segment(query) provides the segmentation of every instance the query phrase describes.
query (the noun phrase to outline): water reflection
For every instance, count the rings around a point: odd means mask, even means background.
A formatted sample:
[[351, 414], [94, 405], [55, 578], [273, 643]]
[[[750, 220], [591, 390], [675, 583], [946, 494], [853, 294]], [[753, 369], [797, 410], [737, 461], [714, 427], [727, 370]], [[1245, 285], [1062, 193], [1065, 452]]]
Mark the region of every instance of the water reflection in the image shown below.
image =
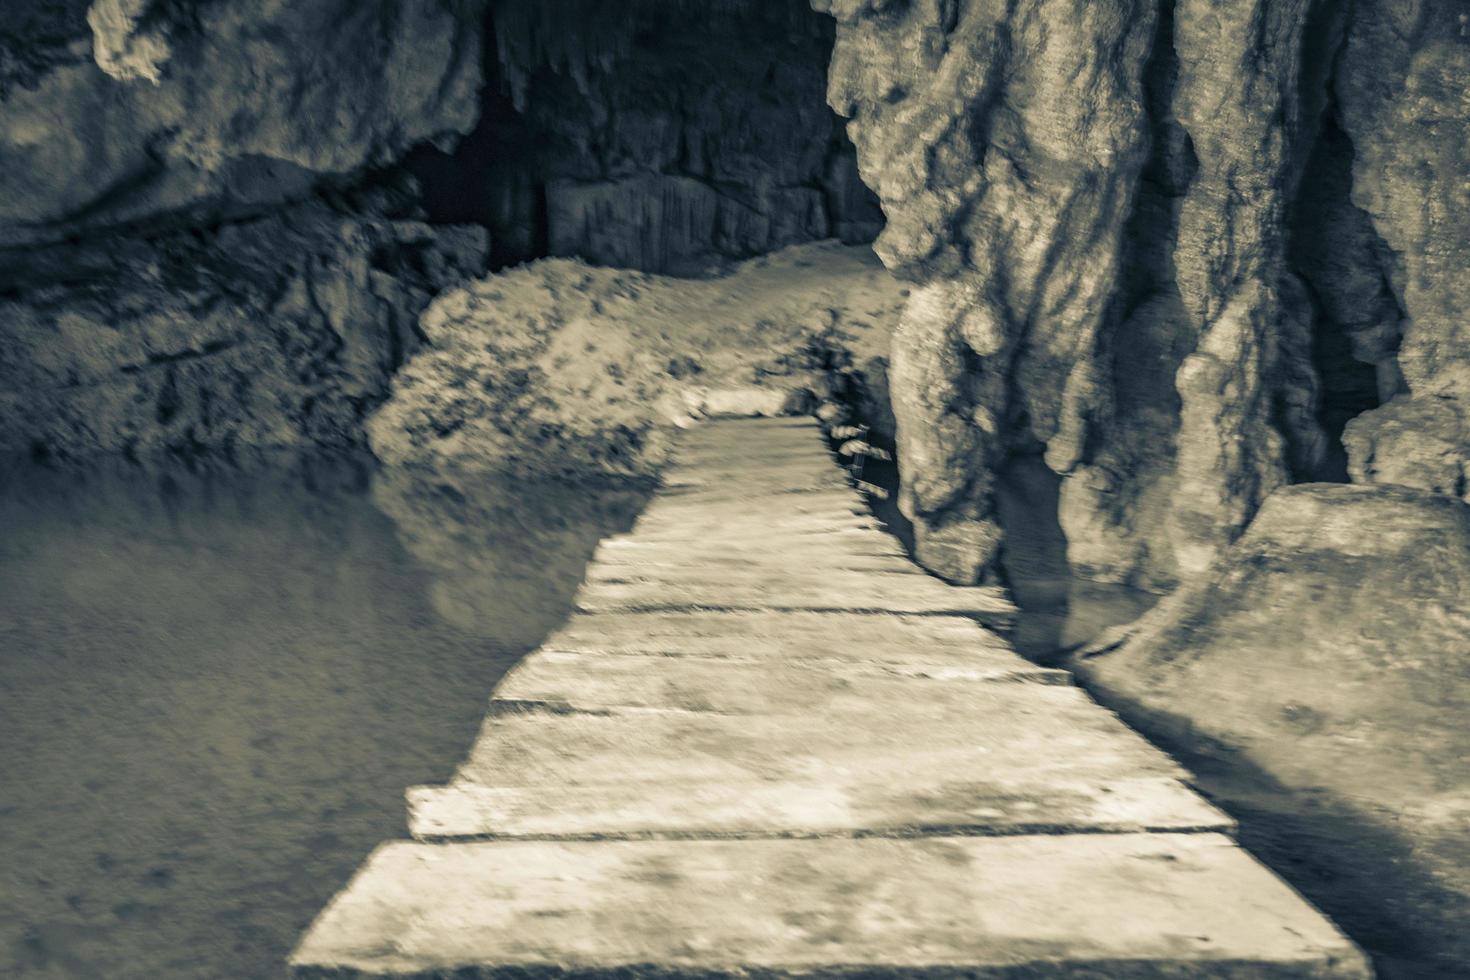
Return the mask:
[[1136, 619], [1158, 602], [1158, 595], [1116, 584], [1093, 582], [1072, 576], [1067, 559], [1067, 540], [1057, 518], [1060, 479], [1046, 467], [1039, 456], [1018, 456], [1002, 471], [997, 486], [998, 515], [1007, 535], [1002, 558], [1007, 582], [1022, 613], [1011, 639], [1019, 651], [1033, 661], [1054, 666], [1063, 665], [1067, 652], [1091, 641], [1110, 628]]
[[643, 499], [638, 491], [526, 484], [485, 476], [469, 479], [377, 478], [363, 461], [300, 461], [252, 472], [112, 469], [58, 474], [25, 462], [0, 468], [0, 973], [7, 977], [278, 977], [287, 950], [315, 913], [381, 839], [403, 835], [403, 787], [445, 779], [471, 743], [488, 693], [502, 673], [562, 619], [598, 538], [627, 526]]
[[[629, 529], [651, 492], [651, 486], [587, 486], [552, 480], [511, 480], [474, 471], [388, 469], [376, 475], [371, 496], [380, 510], [392, 518], [402, 543], [435, 577], [429, 593], [434, 609], [443, 620], [467, 631], [494, 630], [497, 635], [531, 648], [565, 618], [568, 604], [600, 539]], [[504, 610], [516, 610], [515, 617], [504, 617]]]

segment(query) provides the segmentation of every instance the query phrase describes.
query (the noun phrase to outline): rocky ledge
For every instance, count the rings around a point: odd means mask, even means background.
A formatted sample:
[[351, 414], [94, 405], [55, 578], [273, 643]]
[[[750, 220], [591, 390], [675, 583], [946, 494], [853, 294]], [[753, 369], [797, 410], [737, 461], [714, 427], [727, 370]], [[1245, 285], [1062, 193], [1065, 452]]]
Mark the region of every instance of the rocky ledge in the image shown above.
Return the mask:
[[723, 275], [702, 279], [680, 279], [620, 269], [599, 268], [571, 259], [547, 259], [485, 277], [436, 297], [419, 322], [426, 344], [395, 376], [392, 395], [367, 424], [373, 452], [387, 464], [581, 475], [652, 476], [667, 457], [670, 434], [702, 415], [739, 414], [774, 415], [814, 408], [819, 401], [857, 383], [882, 392], [890, 337], [906, 292], [866, 248], [828, 242], [793, 247], [739, 264]]
[[[1213, 744], [1228, 770], [1224, 802], [1251, 823], [1283, 829], [1284, 838], [1262, 843], [1277, 865], [1299, 873], [1326, 867], [1317, 899], [1388, 956], [1401, 949], [1427, 958], [1402, 976], [1452, 976], [1470, 959], [1463, 923], [1470, 912], [1470, 792], [1464, 775], [1470, 747], [1464, 712], [1470, 703], [1470, 507], [1452, 497], [1408, 488], [1310, 484], [1280, 489], [1270, 496], [1244, 536], [1203, 575], [1176, 592], [1134, 626], [1132, 636], [1113, 652], [1084, 656], [1075, 664], [1089, 685], [1189, 753]], [[1243, 776], [1254, 771], [1254, 785], [1242, 791]]]

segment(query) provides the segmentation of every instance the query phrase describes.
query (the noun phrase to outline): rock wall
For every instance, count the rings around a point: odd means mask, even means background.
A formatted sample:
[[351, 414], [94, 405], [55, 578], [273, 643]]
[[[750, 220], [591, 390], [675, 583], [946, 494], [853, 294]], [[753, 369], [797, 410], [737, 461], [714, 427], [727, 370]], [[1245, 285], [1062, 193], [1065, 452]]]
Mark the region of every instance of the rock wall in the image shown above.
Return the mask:
[[317, 204], [203, 230], [181, 230], [150, 237], [124, 236], [12, 255], [0, 281], [0, 451], [55, 458], [117, 453], [135, 456], [214, 450], [235, 453], [271, 448], [360, 446], [362, 419], [387, 392], [390, 377], [419, 345], [418, 313], [440, 289], [483, 268], [485, 244], [481, 229], [437, 230], [419, 222], [353, 217]]
[[116, 0], [20, 0], [17, 19], [6, 4], [6, 33], [0, 34], [0, 244], [55, 239], [93, 228], [183, 211], [216, 213], [297, 199], [326, 176], [349, 177], [366, 168], [390, 163], [416, 142], [467, 132], [477, 120], [480, 62], [479, 4], [474, 0]]
[[686, 272], [816, 239], [870, 240], [883, 220], [874, 197], [856, 176], [855, 152], [823, 97], [833, 26], [798, 0], [602, 4], [573, 0], [15, 0], [0, 27], [0, 327], [0, 452], [27, 451], [52, 457], [351, 444], [362, 439], [361, 423], [421, 338], [416, 317], [435, 292], [482, 271], [487, 260], [501, 266], [552, 253], [626, 267]]
[[418, 142], [454, 136], [473, 128], [480, 108], [482, 3], [468, 0], [16, 0], [0, 29], [0, 450], [51, 457], [361, 445], [361, 419], [387, 393], [388, 379], [418, 343], [417, 315], [438, 290], [484, 269], [486, 243], [481, 229], [434, 228], [414, 219], [411, 190], [374, 176]]
[[894, 347], [892, 383], [906, 513], [914, 520], [918, 558], [948, 579], [972, 582], [990, 573], [1004, 540], [994, 512], [994, 479], [1007, 457], [1037, 452], [1063, 479], [1059, 508], [1074, 570], [1097, 578], [1163, 588], [1200, 571], [1239, 534], [1274, 488], [1298, 480], [1346, 475], [1464, 494], [1466, 455], [1464, 290], [1467, 251], [1465, 59], [1470, 55], [1461, 5], [1447, 0], [1387, 6], [1309, 0], [1117, 0], [812, 0], [839, 25], [827, 95], [847, 123], [865, 181], [877, 191], [889, 220], [875, 247], [893, 271], [916, 282]]
[[485, 94], [484, 128], [451, 155], [426, 154], [413, 163], [426, 178], [449, 176], [459, 184], [454, 200], [443, 201], [444, 214], [462, 216], [467, 207], [492, 212], [492, 238], [520, 237], [519, 249], [497, 250], [497, 263], [508, 264], [545, 255], [576, 256], [600, 264], [658, 272], [694, 273], [721, 262], [766, 253], [791, 244], [833, 237], [852, 242], [871, 240], [883, 222], [875, 198], [857, 177], [854, 150], [823, 96], [833, 26], [800, 0], [598, 3], [587, 0], [495, 0], [489, 25], [489, 45], [497, 53]]

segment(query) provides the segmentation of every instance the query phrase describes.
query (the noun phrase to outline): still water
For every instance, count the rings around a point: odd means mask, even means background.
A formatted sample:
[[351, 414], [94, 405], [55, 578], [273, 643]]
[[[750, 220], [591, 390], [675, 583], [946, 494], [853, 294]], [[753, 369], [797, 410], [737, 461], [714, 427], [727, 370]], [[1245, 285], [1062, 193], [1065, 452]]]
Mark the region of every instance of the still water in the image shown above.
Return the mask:
[[361, 462], [301, 462], [251, 473], [115, 469], [78, 475], [15, 462], [0, 469], [0, 976], [32, 978], [244, 978], [280, 976], [284, 956], [313, 916], [381, 840], [404, 835], [403, 789], [412, 784], [443, 781], [471, 743], [489, 693], [503, 672], [561, 622], [597, 540], [628, 528], [646, 496], [640, 490], [379, 475]]
[[[648, 496], [644, 489], [519, 482], [478, 476], [420, 478], [351, 461], [296, 461], [280, 467], [196, 472], [185, 468], [54, 472], [30, 463], [0, 463], [0, 976], [31, 978], [247, 978], [280, 976], [286, 954], [312, 918], [382, 839], [405, 836], [404, 787], [446, 780], [473, 740], [489, 693], [504, 672], [563, 620], [597, 541], [628, 528]], [[1040, 661], [1145, 608], [1152, 597], [1070, 581], [1059, 531], [1030, 513], [1048, 486], [1003, 487], [1012, 546], [1007, 571], [1025, 610], [1016, 641]]]

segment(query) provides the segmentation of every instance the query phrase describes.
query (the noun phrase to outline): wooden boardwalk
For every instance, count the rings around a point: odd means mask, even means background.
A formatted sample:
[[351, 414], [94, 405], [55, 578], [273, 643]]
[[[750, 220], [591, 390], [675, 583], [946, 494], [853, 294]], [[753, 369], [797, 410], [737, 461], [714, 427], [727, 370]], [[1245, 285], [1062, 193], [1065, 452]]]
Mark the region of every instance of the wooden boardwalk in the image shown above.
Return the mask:
[[384, 844], [316, 922], [291, 959], [296, 976], [488, 975], [519, 970], [700, 974], [852, 972], [1026, 976], [1368, 976], [1362, 957], [1326, 920], [1232, 842], [1230, 820], [1189, 789], [1178, 766], [1070, 684], [1068, 675], [1026, 662], [1001, 637], [1016, 611], [1000, 590], [953, 588], [917, 570], [873, 520], [827, 452], [817, 425], [801, 418], [712, 421], [688, 433], [659, 494], [631, 532], [601, 544], [567, 624], [501, 682], [477, 742], [452, 784], [409, 790], [410, 841]]

